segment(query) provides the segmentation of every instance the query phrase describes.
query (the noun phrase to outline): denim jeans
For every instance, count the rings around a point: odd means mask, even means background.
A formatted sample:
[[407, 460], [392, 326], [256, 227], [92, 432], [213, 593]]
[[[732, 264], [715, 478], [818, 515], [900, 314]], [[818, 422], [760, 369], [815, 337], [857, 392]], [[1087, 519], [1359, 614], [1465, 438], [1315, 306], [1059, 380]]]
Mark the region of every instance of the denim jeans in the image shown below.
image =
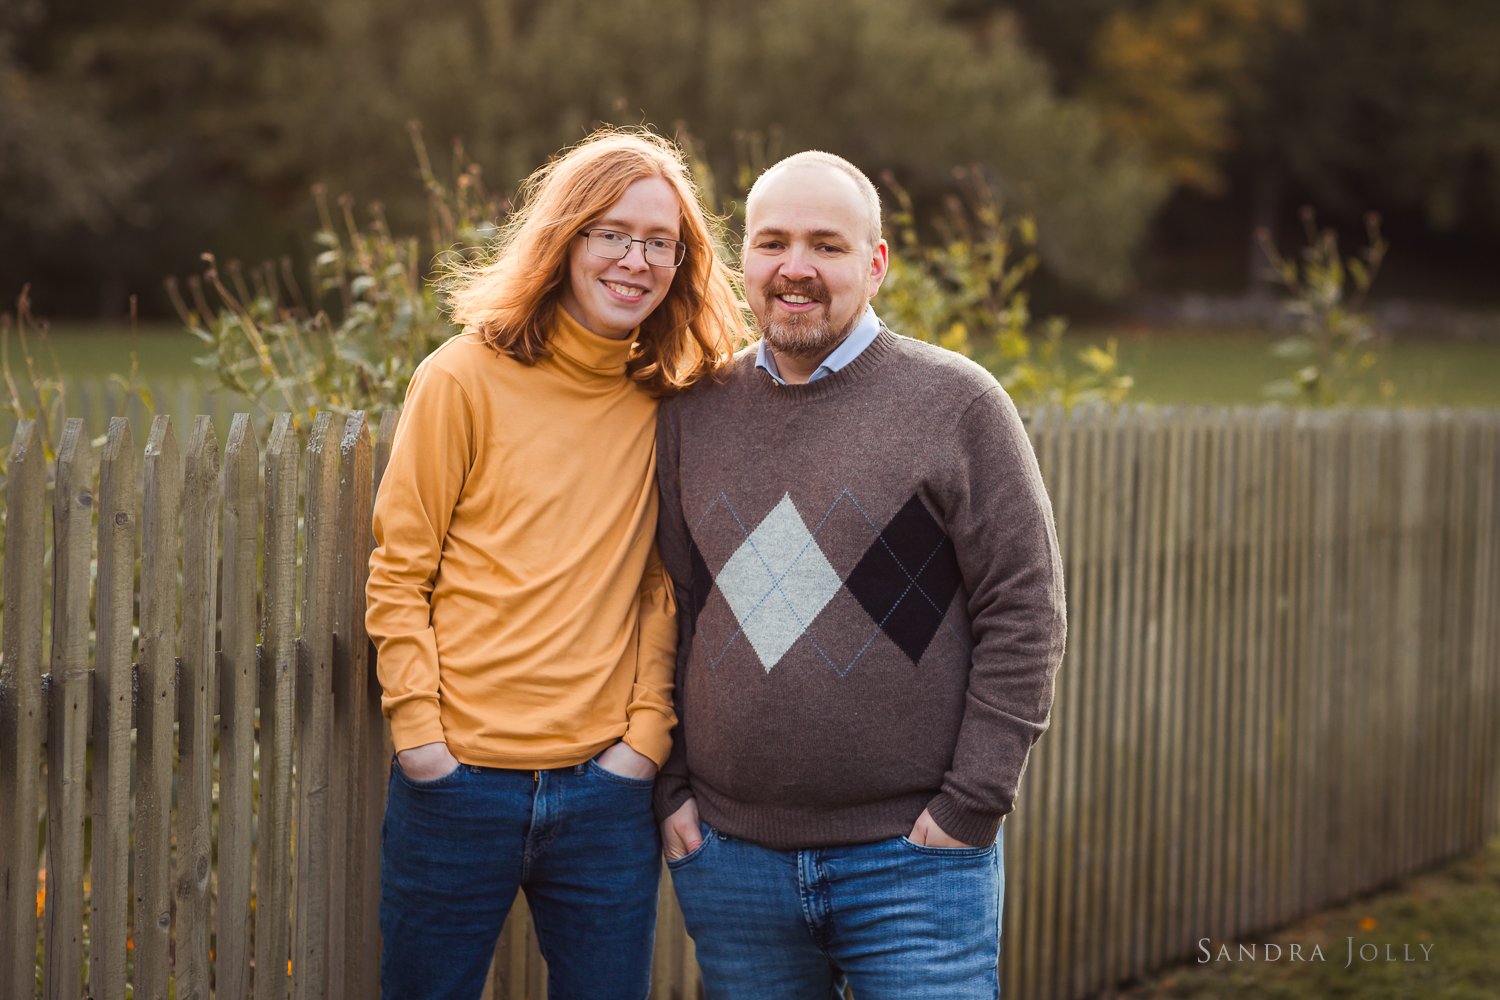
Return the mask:
[[572, 767], [535, 772], [464, 766], [430, 783], [411, 782], [393, 762], [382, 836], [382, 995], [387, 1000], [471, 1000], [480, 996], [500, 930], [519, 888], [524, 891], [548, 971], [549, 1000], [642, 1000], [648, 995], [660, 869], [658, 833], [651, 812], [651, 781], [615, 775], [592, 761]]
[[682, 859], [667, 862], [689, 933], [694, 939], [708, 1000], [828, 1000], [839, 997], [846, 978], [857, 1000], [995, 1000], [999, 996], [998, 961], [1003, 874], [1001, 845], [958, 849], [929, 848], [901, 838], [860, 845], [784, 851], [725, 836], [705, 823], [703, 845]]

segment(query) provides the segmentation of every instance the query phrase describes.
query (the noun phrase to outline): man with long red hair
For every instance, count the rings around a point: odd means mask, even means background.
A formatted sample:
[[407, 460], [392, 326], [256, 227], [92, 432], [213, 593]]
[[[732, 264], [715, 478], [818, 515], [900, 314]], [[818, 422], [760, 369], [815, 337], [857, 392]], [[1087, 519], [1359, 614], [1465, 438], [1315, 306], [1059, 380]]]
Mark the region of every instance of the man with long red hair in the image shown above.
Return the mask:
[[678, 147], [648, 132], [610, 129], [561, 154], [528, 178], [491, 261], [456, 274], [449, 291], [459, 333], [425, 359], [414, 374], [376, 504], [367, 616], [395, 748], [382, 843], [382, 991], [387, 998], [477, 998], [499, 933], [518, 889], [524, 889], [549, 971], [549, 997], [638, 1000], [649, 988], [660, 849], [651, 807], [652, 781], [670, 746], [676, 605], [653, 545], [657, 514], [654, 440], [657, 400], [723, 370], [744, 321], [713, 231]]

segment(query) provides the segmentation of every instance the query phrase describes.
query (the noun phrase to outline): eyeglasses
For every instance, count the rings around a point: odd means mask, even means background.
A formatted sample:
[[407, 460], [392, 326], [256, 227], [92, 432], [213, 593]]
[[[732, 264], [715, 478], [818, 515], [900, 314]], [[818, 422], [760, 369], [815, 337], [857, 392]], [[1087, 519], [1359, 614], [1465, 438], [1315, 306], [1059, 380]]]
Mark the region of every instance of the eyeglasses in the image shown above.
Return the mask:
[[645, 261], [652, 266], [671, 268], [677, 267], [685, 260], [686, 244], [682, 241], [659, 237], [641, 239], [633, 238], [628, 234], [606, 229], [593, 229], [578, 233], [587, 238], [587, 247], [591, 253], [604, 258], [618, 260], [627, 256], [633, 243], [643, 244]]

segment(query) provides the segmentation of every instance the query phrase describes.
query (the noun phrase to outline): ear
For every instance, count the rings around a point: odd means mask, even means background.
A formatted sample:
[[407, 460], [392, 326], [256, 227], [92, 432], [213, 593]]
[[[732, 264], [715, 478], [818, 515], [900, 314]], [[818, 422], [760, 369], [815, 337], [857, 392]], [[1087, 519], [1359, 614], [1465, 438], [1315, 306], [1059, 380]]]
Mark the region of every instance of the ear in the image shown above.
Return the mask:
[[871, 257], [867, 288], [867, 297], [873, 297], [880, 287], [887, 273], [889, 263], [887, 242], [882, 239], [875, 247]]

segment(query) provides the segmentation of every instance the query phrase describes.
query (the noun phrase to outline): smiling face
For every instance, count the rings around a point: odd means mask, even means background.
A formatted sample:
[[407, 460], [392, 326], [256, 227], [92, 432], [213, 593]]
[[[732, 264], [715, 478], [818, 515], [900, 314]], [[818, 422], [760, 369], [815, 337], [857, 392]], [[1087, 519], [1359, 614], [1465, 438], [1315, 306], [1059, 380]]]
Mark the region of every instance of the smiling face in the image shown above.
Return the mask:
[[824, 165], [795, 166], [762, 179], [747, 210], [747, 234], [744, 262], [746, 296], [765, 340], [776, 353], [821, 361], [854, 328], [887, 272], [887, 248], [883, 239], [872, 244], [868, 204], [850, 176]]
[[[570, 244], [566, 276], [559, 302], [569, 315], [591, 332], [614, 339], [624, 339], [663, 302], [670, 288], [677, 269], [652, 266], [644, 260], [644, 243], [632, 243], [626, 256], [616, 261], [595, 255], [588, 248], [588, 240], [580, 234]], [[681, 238], [681, 206], [671, 185], [659, 176], [635, 180], [618, 200], [583, 229], [605, 228], [625, 233], [638, 240], [653, 237]]]

